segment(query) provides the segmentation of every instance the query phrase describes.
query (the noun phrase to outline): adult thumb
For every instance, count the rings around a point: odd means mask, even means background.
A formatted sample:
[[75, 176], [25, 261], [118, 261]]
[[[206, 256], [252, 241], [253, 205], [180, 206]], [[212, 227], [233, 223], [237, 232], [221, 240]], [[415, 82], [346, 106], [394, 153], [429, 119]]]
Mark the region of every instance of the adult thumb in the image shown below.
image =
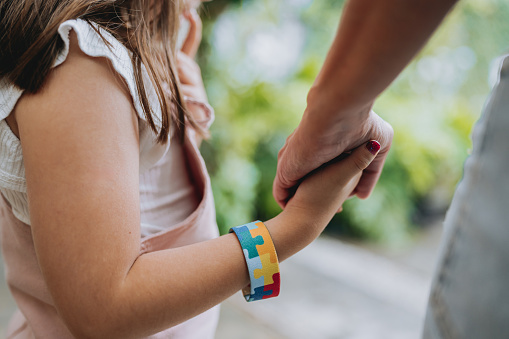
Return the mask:
[[355, 188], [363, 172], [375, 158], [381, 147], [379, 142], [375, 140], [371, 140], [365, 144], [360, 145], [349, 154], [343, 154], [322, 166], [319, 171], [328, 178], [330, 185], [329, 187], [334, 190], [334, 187], [341, 187], [341, 190], [349, 190], [348, 195]]
[[343, 164], [343, 170], [345, 174], [350, 174], [350, 176], [354, 176], [359, 173], [366, 169], [375, 158], [379, 151], [381, 147], [380, 143], [375, 140], [370, 140], [365, 144], [358, 147], [345, 159], [339, 162]]

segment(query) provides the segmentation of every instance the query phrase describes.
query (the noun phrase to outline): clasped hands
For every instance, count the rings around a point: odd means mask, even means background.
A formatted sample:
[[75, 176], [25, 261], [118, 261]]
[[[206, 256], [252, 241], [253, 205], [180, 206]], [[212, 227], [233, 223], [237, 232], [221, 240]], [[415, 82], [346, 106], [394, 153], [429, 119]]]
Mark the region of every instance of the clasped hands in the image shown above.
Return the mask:
[[[376, 140], [380, 143], [381, 147], [375, 158], [371, 160], [360, 176], [356, 173], [355, 178], [337, 192], [336, 196], [343, 196], [347, 190], [349, 194], [339, 202], [338, 213], [342, 208], [342, 202], [349, 196], [355, 195], [363, 200], [370, 195], [376, 184], [380, 175], [393, 138], [393, 130], [391, 126], [370, 109], [372, 105], [345, 113], [340, 111], [321, 115], [314, 113], [318, 111], [323, 111], [323, 100], [318, 105], [319, 97], [309, 96], [308, 101], [308, 106], [298, 127], [287, 139], [278, 156], [277, 171], [273, 187], [273, 194], [280, 207], [285, 208], [288, 202], [292, 198], [303, 179], [318, 168], [336, 158], [345, 152], [349, 152], [371, 140]], [[191, 9], [184, 14], [190, 25], [189, 31], [181, 49], [177, 56], [177, 67], [183, 95], [206, 103], [207, 99], [199, 66], [193, 61], [200, 44], [202, 35], [202, 23], [196, 11]], [[189, 106], [190, 112], [195, 120], [200, 120], [204, 118], [204, 112], [200, 106]], [[326, 176], [324, 180], [332, 179]], [[336, 166], [340, 170], [344, 167]]]
[[[382, 147], [373, 161], [362, 172], [361, 176], [351, 190], [349, 196], [356, 196], [365, 200], [372, 192], [379, 178], [393, 138], [393, 130], [391, 126], [371, 110], [371, 105], [345, 116], [340, 112], [333, 116], [320, 115], [312, 111], [313, 104], [308, 101], [308, 108], [304, 114], [303, 118], [296, 130], [288, 137], [285, 144], [279, 152], [277, 171], [273, 187], [273, 194], [280, 207], [285, 208], [288, 202], [293, 196], [302, 180], [311, 172], [346, 152], [350, 151], [364, 144], [369, 140], [377, 140]], [[342, 211], [342, 201], [337, 211]], [[342, 190], [338, 195], [345, 195]]]

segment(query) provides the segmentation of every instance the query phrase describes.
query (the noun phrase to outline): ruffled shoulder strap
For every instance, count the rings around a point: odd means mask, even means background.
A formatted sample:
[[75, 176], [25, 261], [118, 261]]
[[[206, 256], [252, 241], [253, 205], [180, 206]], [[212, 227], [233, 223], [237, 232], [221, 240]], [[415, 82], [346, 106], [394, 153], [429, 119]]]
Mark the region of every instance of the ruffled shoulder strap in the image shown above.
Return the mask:
[[[71, 29], [76, 32], [80, 49], [86, 54], [92, 57], [104, 57], [108, 59], [117, 73], [124, 79], [128, 87], [133, 100], [134, 105], [139, 117], [145, 120], [134, 76], [134, 71], [131, 59], [131, 53], [125, 46], [108, 32], [94, 23], [90, 23], [81, 19], [67, 21], [61, 24], [58, 31], [60, 36], [65, 44], [64, 48], [56, 60], [53, 68], [64, 62], [69, 52], [69, 34]], [[144, 78], [144, 84], [147, 89], [148, 98], [151, 103], [157, 103], [152, 105], [152, 109], [155, 114], [155, 123], [160, 126], [161, 118], [161, 111], [155, 96], [155, 92], [144, 66], [142, 66], [142, 71]]]
[[17, 102], [22, 95], [23, 91], [19, 89], [4, 78], [0, 80], [0, 120], [7, 118], [15, 106]]

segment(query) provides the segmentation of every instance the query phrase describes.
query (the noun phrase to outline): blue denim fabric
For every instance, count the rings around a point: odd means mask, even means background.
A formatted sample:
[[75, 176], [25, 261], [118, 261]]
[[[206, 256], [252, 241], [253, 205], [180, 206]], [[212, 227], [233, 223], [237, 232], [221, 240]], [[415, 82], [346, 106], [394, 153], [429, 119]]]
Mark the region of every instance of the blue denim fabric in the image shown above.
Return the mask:
[[473, 149], [472, 154], [465, 163], [464, 176], [457, 189], [444, 223], [444, 236], [439, 261], [432, 285], [423, 334], [423, 339], [467, 338], [486, 339], [509, 338], [509, 57], [505, 57], [501, 62], [500, 77], [473, 132]]

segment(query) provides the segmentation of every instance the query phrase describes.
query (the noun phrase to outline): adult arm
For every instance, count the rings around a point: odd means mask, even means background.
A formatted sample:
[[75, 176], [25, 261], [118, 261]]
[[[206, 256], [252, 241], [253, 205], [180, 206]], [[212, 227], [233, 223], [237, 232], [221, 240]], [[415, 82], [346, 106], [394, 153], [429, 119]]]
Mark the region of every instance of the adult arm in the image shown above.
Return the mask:
[[306, 109], [299, 125], [281, 150], [279, 156], [277, 173], [274, 184], [274, 197], [283, 208], [301, 178], [316, 167], [372, 138], [381, 141], [382, 149], [373, 163], [365, 170], [360, 182], [353, 193], [362, 198], [367, 198], [376, 184], [392, 141], [392, 128], [371, 110], [376, 97], [385, 90], [422, 47], [457, 0], [351, 0], [346, 3], [337, 34], [324, 63], [308, 95]]
[[[35, 95], [26, 94], [19, 102], [15, 112], [24, 157], [33, 240], [39, 265], [58, 312], [72, 333], [79, 338], [137, 338], [155, 333], [184, 321], [212, 307], [238, 291], [249, 282], [243, 254], [235, 235], [231, 234], [197, 244], [140, 255], [139, 152], [137, 120], [128, 91], [105, 59], [90, 58], [79, 51], [75, 35], [71, 33], [71, 47], [66, 61], [51, 72], [42, 90]], [[306, 180], [284, 212], [266, 222], [281, 261], [303, 248], [319, 235], [338, 207], [357, 183], [362, 171], [375, 156], [361, 146], [351, 157], [319, 171]]]

